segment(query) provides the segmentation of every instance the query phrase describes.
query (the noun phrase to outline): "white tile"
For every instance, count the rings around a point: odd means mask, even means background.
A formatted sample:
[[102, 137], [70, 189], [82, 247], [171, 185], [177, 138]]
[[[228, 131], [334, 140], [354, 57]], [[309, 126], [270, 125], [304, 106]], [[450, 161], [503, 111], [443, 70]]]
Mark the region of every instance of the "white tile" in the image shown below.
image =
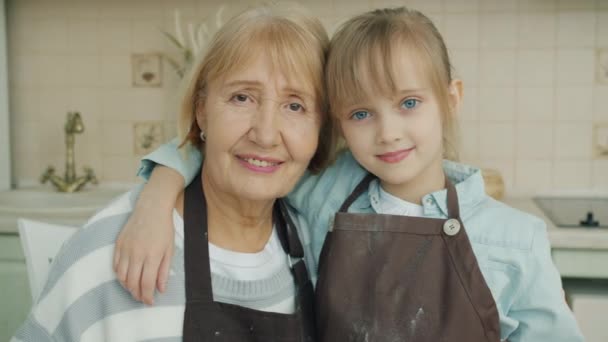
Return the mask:
[[97, 19], [100, 14], [100, 10], [104, 3], [97, 1], [77, 1], [70, 1], [69, 6], [65, 6], [65, 13], [69, 18], [86, 19]]
[[549, 48], [555, 46], [556, 42], [556, 38], [557, 22], [556, 17], [553, 13], [534, 12], [530, 13], [522, 13], [519, 17], [519, 46], [526, 48]]
[[43, 172], [43, 164], [41, 163], [40, 144], [39, 139], [32, 139], [31, 136], [39, 136], [40, 122], [34, 122], [32, 123], [11, 123], [11, 152], [13, 156], [19, 156], [13, 159], [14, 164], [12, 168], [14, 175], [18, 182], [25, 180], [37, 180]]
[[479, 90], [479, 117], [481, 121], [511, 121], [515, 118], [516, 106], [515, 88], [511, 87], [481, 87]]
[[518, 125], [516, 134], [516, 157], [519, 159], [551, 159], [553, 152], [553, 126], [548, 123], [535, 123], [530, 122]]
[[157, 88], [140, 88], [131, 92], [131, 96], [133, 116], [133, 120], [160, 120], [164, 119], [164, 114], [162, 110], [164, 106], [163, 105], [165, 101], [162, 95], [162, 90]]
[[485, 0], [451, 0], [444, 2], [444, 10], [447, 12], [474, 12], [478, 10], [480, 6], [480, 2], [482, 2]]
[[527, 0], [523, 0], [519, 2], [520, 9], [522, 12], [531, 11], [548, 11], [555, 10], [557, 4], [557, 0], [537, 0], [531, 1]]
[[552, 162], [549, 160], [539, 160], [535, 159], [531, 160], [522, 159], [516, 161], [515, 180], [515, 186], [519, 193], [529, 195], [533, 195], [539, 192], [551, 190], [552, 184]]
[[[101, 55], [125, 55], [131, 53], [131, 21], [124, 19], [100, 19], [100, 26], [104, 28], [99, 33], [99, 42]], [[156, 30], [158, 35], [162, 35], [159, 30]]]
[[479, 148], [480, 144], [479, 137], [479, 124], [476, 122], [462, 122], [460, 125], [460, 157], [464, 160], [477, 160], [479, 157]]
[[511, 159], [514, 157], [515, 145], [515, 140], [514, 124], [510, 123], [480, 123], [480, 156], [482, 160], [485, 159], [500, 158]]
[[[558, 0], [557, 5], [558, 3], [558, 9], [594, 9], [596, 4], [596, 0]], [[606, 1], [604, 0], [599, 0], [599, 2]]]
[[334, 11], [338, 12], [345, 15], [354, 16], [368, 11], [372, 9], [368, 1], [363, 1], [341, 0], [333, 0]]
[[459, 119], [462, 121], [476, 121], [479, 119], [478, 110], [478, 95], [479, 89], [474, 87], [467, 87], [465, 84], [461, 106], [459, 114]]
[[104, 142], [102, 152], [104, 156], [133, 156], [133, 123], [129, 122], [102, 121], [100, 125], [101, 129], [101, 140]]
[[549, 87], [535, 88], [529, 88], [519, 87], [517, 90], [517, 113], [518, 119], [525, 122], [532, 121], [552, 121], [554, 117], [554, 110], [555, 106], [554, 95], [554, 89]]
[[608, 85], [604, 86], [597, 86], [597, 84], [594, 88], [593, 101], [594, 102], [593, 107], [593, 113], [594, 120], [599, 121], [608, 121]]
[[[156, 51], [160, 51], [164, 49], [167, 40], [163, 34], [159, 31], [160, 23], [152, 20], [137, 20], [132, 22], [132, 35], [131, 40], [132, 50], [137, 52]], [[185, 26], [185, 37], [191, 37], [187, 34], [188, 30]], [[193, 24], [193, 31], [195, 26], [197, 25]]]
[[516, 55], [514, 49], [482, 49], [480, 55], [479, 80], [481, 86], [514, 86], [516, 78]]
[[[38, 143], [44, 148], [40, 153], [51, 155], [60, 155], [66, 153], [65, 146], [65, 133], [64, 129], [66, 121], [64, 116], [61, 117], [53, 120], [40, 120], [40, 130], [37, 139]], [[62, 165], [57, 165], [61, 167]]]
[[570, 86], [577, 85], [592, 85], [594, 81], [595, 52], [591, 49], [559, 49], [557, 52], [557, 83], [560, 85]]
[[[70, 110], [79, 111], [82, 115], [83, 120], [94, 123], [103, 118], [101, 108], [101, 101], [100, 88], [75, 87], [70, 90], [69, 99]], [[86, 129], [90, 132], [91, 128]]]
[[39, 51], [38, 40], [39, 31], [37, 25], [31, 25], [29, 17], [25, 15], [14, 15], [8, 11], [6, 20], [7, 48], [8, 55], [20, 55], [36, 53]]
[[597, 189], [604, 192], [608, 191], [608, 160], [594, 160], [592, 163], [592, 184], [593, 188]]
[[500, 11], [513, 10], [517, 10], [518, 6], [518, 0], [482, 0], [480, 3], [480, 7], [482, 11]]
[[592, 147], [592, 130], [591, 123], [584, 124], [576, 123], [557, 123], [555, 129], [554, 152], [554, 156], [559, 159], [570, 158], [580, 158], [591, 159], [593, 150]]
[[115, 86], [130, 87], [132, 84], [132, 78], [131, 57], [127, 55], [120, 55], [116, 56], [101, 56], [101, 84], [105, 86]]
[[552, 49], [534, 50], [519, 50], [517, 56], [517, 84], [520, 86], [551, 86], [554, 84], [555, 76], [555, 53]]
[[55, 121], [60, 122], [65, 122], [67, 114], [67, 112], [72, 110], [69, 99], [69, 88], [46, 88], [40, 90], [39, 95], [40, 107], [38, 120], [46, 122], [51, 122]]
[[8, 69], [9, 77], [9, 83], [11, 87], [36, 87], [40, 86], [40, 63], [41, 57], [33, 54], [29, 55], [18, 56], [9, 61]]
[[36, 31], [34, 37], [39, 53], [46, 54], [51, 54], [64, 53], [68, 46], [67, 44], [68, 30], [67, 21], [64, 19], [63, 19], [45, 18], [28, 23], [33, 26]]
[[86, 56], [82, 55], [80, 56], [73, 56], [65, 57], [69, 60], [68, 69], [69, 86], [96, 86], [101, 85], [101, 68], [100, 57], [97, 55]]
[[129, 94], [130, 88], [124, 88], [106, 89], [100, 94], [101, 108], [101, 112], [104, 120], [125, 121], [132, 120], [133, 114], [132, 115], [133, 110], [132, 97], [130, 93]]
[[[596, 20], [597, 24], [596, 46], [604, 46], [604, 47], [608, 46], [608, 11], [604, 11], [600, 12], [599, 11], [596, 13], [597, 17]], [[605, 2], [608, 4], [608, 1]]]
[[556, 112], [558, 121], [591, 121], [593, 114], [593, 87], [558, 87], [556, 91]]
[[478, 24], [479, 17], [475, 14], [446, 14], [444, 17], [444, 38], [448, 47], [463, 48], [477, 48], [479, 44], [479, 22]]
[[554, 168], [553, 173], [554, 177], [553, 182], [554, 189], [572, 190], [589, 189], [591, 185], [591, 161], [565, 160], [558, 160], [554, 162]]
[[[334, 15], [333, 9], [334, 10], [333, 2], [331, 2], [324, 0], [298, 0], [297, 3], [309, 11], [315, 16], [322, 15]], [[381, 8], [386, 7], [383, 1], [370, 1], [370, 5], [374, 8]], [[212, 4], [207, 6], [205, 9], [207, 13], [215, 13], [217, 5], [216, 4]], [[204, 1], [199, 2], [199, 6], [203, 6], [207, 3]]]
[[40, 56], [38, 62], [41, 63], [37, 66], [39, 74], [39, 85], [45, 87], [67, 87], [69, 84], [68, 77], [68, 61], [66, 56]]
[[70, 19], [68, 23], [68, 49], [73, 52], [82, 55], [98, 55], [100, 51], [99, 42], [100, 33], [98, 32], [104, 28], [99, 28], [99, 22], [95, 19]]
[[22, 88], [12, 87], [9, 92], [10, 95], [9, 100], [9, 112], [11, 121], [20, 122], [33, 122], [39, 120], [40, 106], [40, 93], [39, 89], [35, 87]]
[[477, 86], [479, 83], [479, 53], [477, 49], [458, 49], [454, 48], [449, 50], [452, 65], [454, 70], [455, 76], [463, 80], [466, 86]]
[[424, 13], [434, 12], [438, 12], [442, 11], [442, 0], [400, 0], [402, 1], [396, 0], [391, 0], [385, 2], [390, 3], [394, 3], [398, 6], [407, 6], [414, 9], [418, 10]]
[[491, 47], [492, 48], [513, 48], [517, 46], [518, 40], [518, 19], [516, 13], [485, 13], [481, 16], [480, 31], [480, 46], [483, 48]]
[[[131, 4], [127, 1], [115, 0], [105, 0], [103, 6], [100, 7], [99, 17], [103, 19], [131, 19], [137, 16], [137, 8], [134, 6], [138, 6], [140, 10], [144, 6], [141, 4]], [[189, 13], [192, 13], [192, 9], [190, 9]]]
[[59, 18], [64, 17], [66, 13], [66, 9], [70, 4], [70, 2], [66, 0], [55, 0], [53, 1], [18, 1], [28, 3], [24, 5], [24, 6], [27, 13], [35, 20], [47, 18]]
[[558, 33], [557, 38], [558, 46], [563, 47], [593, 47], [595, 44], [595, 23], [596, 17], [595, 13], [590, 11], [591, 12], [563, 12], [558, 14]]

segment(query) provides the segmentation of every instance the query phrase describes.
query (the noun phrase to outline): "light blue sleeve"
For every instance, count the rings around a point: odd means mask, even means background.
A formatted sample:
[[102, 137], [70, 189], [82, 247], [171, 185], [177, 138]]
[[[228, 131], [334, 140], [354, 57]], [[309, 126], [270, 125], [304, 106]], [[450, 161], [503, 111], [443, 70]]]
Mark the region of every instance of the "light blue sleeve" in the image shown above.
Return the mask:
[[523, 268], [523, 275], [522, 287], [508, 315], [520, 324], [508, 338], [509, 342], [547, 341], [558, 342], [578, 342], [584, 340], [572, 311], [567, 306], [562, 288], [561, 279], [557, 269], [553, 263], [550, 252], [550, 244], [547, 236], [545, 224], [538, 222], [544, 226], [536, 231], [531, 251]]
[[312, 174], [307, 172], [287, 198], [290, 205], [298, 211], [308, 223], [310, 231], [312, 252], [317, 262], [331, 220], [339, 209], [341, 205], [367, 173], [356, 161], [349, 151], [344, 151], [338, 157], [336, 162], [319, 174]]
[[202, 157], [200, 151], [189, 144], [183, 147], [185, 150], [185, 158], [183, 152], [178, 149], [179, 142], [176, 137], [169, 142], [164, 144], [149, 154], [143, 157], [137, 175], [148, 180], [154, 167], [158, 164], [172, 168], [181, 174], [185, 180], [185, 185], [187, 185], [193, 180], [200, 169], [202, 161]]

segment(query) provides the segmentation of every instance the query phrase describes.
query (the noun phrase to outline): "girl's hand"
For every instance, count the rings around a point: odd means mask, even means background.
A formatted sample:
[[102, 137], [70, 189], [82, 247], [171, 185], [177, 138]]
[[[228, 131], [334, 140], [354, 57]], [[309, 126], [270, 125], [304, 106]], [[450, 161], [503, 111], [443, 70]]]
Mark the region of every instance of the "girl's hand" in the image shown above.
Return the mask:
[[156, 288], [161, 292], [165, 292], [174, 249], [174, 230], [172, 213], [178, 194], [183, 189], [184, 183], [183, 178], [174, 170], [160, 166], [156, 166], [148, 182], [144, 187], [138, 199], [133, 212], [119, 236], [116, 242], [114, 254], [113, 267], [122, 286], [130, 291], [134, 299], [150, 305], [154, 303], [154, 293]]

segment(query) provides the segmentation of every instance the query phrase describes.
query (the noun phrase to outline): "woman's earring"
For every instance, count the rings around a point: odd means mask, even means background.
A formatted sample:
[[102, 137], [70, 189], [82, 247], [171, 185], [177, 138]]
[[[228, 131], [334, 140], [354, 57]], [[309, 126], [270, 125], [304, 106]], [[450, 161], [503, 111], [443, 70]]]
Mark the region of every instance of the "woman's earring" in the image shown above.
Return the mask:
[[200, 133], [200, 140], [201, 138], [202, 142], [205, 142], [206, 140], [206, 136], [204, 132], [202, 130]]

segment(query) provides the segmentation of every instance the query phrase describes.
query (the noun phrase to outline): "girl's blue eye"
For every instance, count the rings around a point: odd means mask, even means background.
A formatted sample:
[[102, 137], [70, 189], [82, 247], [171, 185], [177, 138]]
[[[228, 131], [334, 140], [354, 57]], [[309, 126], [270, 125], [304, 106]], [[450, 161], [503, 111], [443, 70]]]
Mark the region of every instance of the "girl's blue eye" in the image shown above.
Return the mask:
[[406, 99], [406, 100], [402, 102], [402, 107], [408, 109], [410, 109], [415, 108], [419, 101], [415, 99]]
[[351, 115], [351, 118], [355, 120], [361, 120], [365, 119], [370, 115], [369, 112], [365, 111], [357, 111]]

